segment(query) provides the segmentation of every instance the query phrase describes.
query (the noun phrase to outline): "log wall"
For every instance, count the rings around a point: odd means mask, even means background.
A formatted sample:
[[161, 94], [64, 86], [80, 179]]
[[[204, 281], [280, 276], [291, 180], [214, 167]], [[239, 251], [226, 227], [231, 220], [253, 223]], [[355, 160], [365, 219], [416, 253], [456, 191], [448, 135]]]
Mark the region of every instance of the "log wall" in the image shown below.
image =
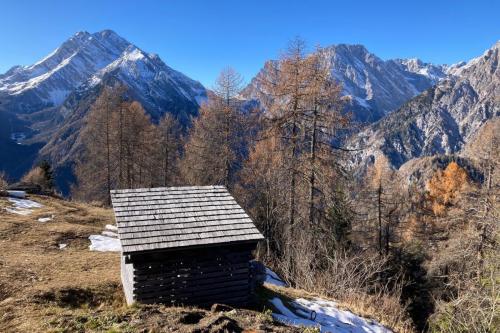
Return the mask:
[[132, 262], [133, 269], [132, 288], [133, 300], [143, 303], [158, 303], [182, 305], [194, 304], [199, 305], [207, 305], [215, 303], [220, 303], [238, 305], [247, 304], [251, 290], [250, 262], [255, 244], [250, 245], [206, 248], [194, 250], [138, 255], [132, 256], [128, 259]]

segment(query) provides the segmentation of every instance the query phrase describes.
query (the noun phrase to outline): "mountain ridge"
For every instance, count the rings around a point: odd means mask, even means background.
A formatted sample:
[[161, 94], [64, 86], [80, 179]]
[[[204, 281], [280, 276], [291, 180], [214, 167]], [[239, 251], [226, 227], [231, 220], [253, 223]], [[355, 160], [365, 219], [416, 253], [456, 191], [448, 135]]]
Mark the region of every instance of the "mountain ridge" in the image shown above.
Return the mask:
[[[447, 77], [446, 66], [425, 63], [418, 59], [399, 59], [383, 60], [367, 50], [365, 46], [358, 44], [337, 44], [323, 48], [318, 51], [322, 60], [330, 68], [331, 76], [343, 85], [343, 95], [351, 97], [347, 107], [353, 114], [356, 121], [364, 123], [370, 123], [378, 120], [400, 107], [406, 101], [434, 85], [440, 80]], [[244, 90], [242, 94], [245, 98], [258, 100], [263, 97], [258, 80], [266, 76], [266, 67], [270, 64], [269, 60]]]
[[498, 67], [500, 43], [498, 42], [480, 56], [471, 60], [457, 69], [453, 69], [450, 76], [436, 85], [410, 100], [399, 109], [386, 117], [368, 126], [362, 131], [351, 138], [350, 147], [361, 151], [354, 156], [352, 163], [356, 165], [366, 166], [372, 163], [377, 156], [385, 155], [394, 167], [398, 168], [413, 158], [436, 155], [446, 155], [458, 153], [488, 120], [500, 117], [500, 71]]
[[[6, 146], [10, 156], [0, 156], [11, 159], [13, 164], [27, 165], [21, 155], [24, 146], [35, 145], [33, 149], [42, 145], [36, 159], [49, 159], [57, 168], [61, 165], [73, 160], [79, 151], [79, 134], [91, 105], [104, 86], [125, 85], [131, 98], [140, 102], [153, 121], [157, 121], [167, 112], [174, 114], [183, 125], [189, 124], [191, 118], [196, 116], [200, 105], [206, 98], [207, 91], [202, 84], [173, 69], [164, 63], [158, 55], [148, 53], [123, 38], [111, 30], [104, 30], [92, 34], [85, 31], [78, 32], [45, 57], [30, 66], [15, 66], [0, 76], [0, 113], [4, 114], [10, 123], [5, 136], [0, 137], [0, 146]], [[15, 179], [28, 170], [25, 166], [13, 173], [10, 166], [6, 171]], [[1, 161], [0, 169], [7, 169]]]

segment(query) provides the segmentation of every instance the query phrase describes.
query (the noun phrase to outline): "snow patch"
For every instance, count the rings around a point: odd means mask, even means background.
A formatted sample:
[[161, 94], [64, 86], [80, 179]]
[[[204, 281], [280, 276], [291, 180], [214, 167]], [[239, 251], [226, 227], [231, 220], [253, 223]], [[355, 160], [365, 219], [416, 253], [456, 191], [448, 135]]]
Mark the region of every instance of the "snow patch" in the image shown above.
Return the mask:
[[41, 208], [42, 206], [41, 204], [31, 200], [27, 199], [12, 198], [8, 198], [9, 201], [14, 204], [15, 207], [20, 208], [27, 208], [25, 209], [34, 208]]
[[21, 132], [12, 132], [10, 138], [18, 144], [22, 144], [22, 141], [26, 138], [26, 134]]
[[49, 217], [38, 218], [38, 221], [42, 223], [45, 223], [49, 221], [53, 220], [54, 216], [55, 215], [52, 215]]
[[112, 225], [108, 224], [105, 226], [105, 230], [114, 231], [112, 232], [117, 232], [118, 230], [117, 226]]
[[118, 234], [110, 231], [106, 231], [106, 230], [102, 232], [102, 235], [109, 237], [116, 238], [118, 238]]
[[121, 245], [119, 239], [102, 235], [92, 235], [88, 237], [91, 242], [91, 244], [89, 247], [90, 251], [108, 252], [120, 252], [121, 250]]
[[270, 269], [266, 267], [266, 276], [265, 283], [269, 283], [270, 284], [281, 287], [287, 287], [287, 285], [275, 272]]
[[[291, 308], [287, 307], [279, 297], [274, 297], [269, 301], [279, 313], [272, 313], [274, 319], [287, 325], [301, 327], [314, 327], [319, 328], [321, 332], [352, 333], [392, 333], [392, 331], [375, 321], [358, 316], [349, 311], [344, 310], [340, 310], [335, 302], [317, 298], [310, 300], [299, 298], [292, 301], [289, 305]], [[280, 286], [287, 286], [276, 273], [266, 267], [266, 282]]]
[[[42, 207], [42, 205], [34, 201], [26, 199], [14, 198], [8, 198], [8, 200], [15, 206], [12, 208], [5, 208], [8, 212], [20, 215], [24, 215], [24, 216], [28, 215], [32, 213], [34, 209]], [[22, 192], [24, 191], [20, 191], [18, 192]]]
[[26, 197], [26, 192], [24, 191], [8, 190], [7, 192], [10, 197], [18, 198], [23, 199]]
[[89, 236], [89, 240], [91, 241], [91, 245], [89, 247], [90, 251], [94, 251], [107, 252], [107, 251], [118, 252], [122, 250], [120, 241], [118, 238], [117, 227], [113, 225], [107, 224], [104, 229], [101, 235], [93, 235]]
[[284, 305], [280, 298], [276, 297], [270, 300], [273, 305], [280, 313], [273, 313], [273, 318], [285, 324], [294, 326], [315, 327], [319, 328], [321, 332], [356, 333], [391, 333], [392, 331], [375, 321], [363, 318], [356, 315], [349, 311], [338, 309], [336, 303], [318, 298], [312, 300], [308, 300], [300, 298], [295, 300], [290, 303], [291, 309]]

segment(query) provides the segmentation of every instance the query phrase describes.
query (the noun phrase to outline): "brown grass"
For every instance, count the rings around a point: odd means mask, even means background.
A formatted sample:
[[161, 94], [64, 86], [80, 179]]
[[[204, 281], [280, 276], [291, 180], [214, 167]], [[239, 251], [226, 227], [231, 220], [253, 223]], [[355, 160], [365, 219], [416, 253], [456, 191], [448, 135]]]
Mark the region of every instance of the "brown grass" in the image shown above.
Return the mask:
[[[204, 309], [182, 307], [146, 306], [126, 307], [120, 281], [119, 254], [111, 252], [90, 252], [88, 235], [100, 233], [106, 224], [114, 224], [112, 211], [106, 208], [41, 196], [32, 196], [31, 199], [45, 205], [27, 216], [8, 213], [4, 208], [12, 205], [7, 199], [0, 197], [0, 244], [2, 248], [0, 255], [0, 332], [248, 332], [302, 332], [304, 329], [287, 327], [274, 322], [268, 312], [263, 310], [271, 308], [266, 301], [269, 297], [277, 295], [285, 301], [290, 298], [323, 296], [299, 290], [269, 286], [261, 289], [261, 303], [253, 309], [235, 309], [229, 312], [219, 313]], [[380, 313], [385, 309], [384, 299], [352, 299], [339, 301], [339, 305], [360, 315], [378, 319], [381, 323], [390, 325]], [[44, 223], [37, 222], [38, 218], [54, 215], [54, 220]], [[64, 251], [59, 249], [60, 242], [68, 244]]]
[[[269, 320], [258, 311], [239, 309], [223, 313], [216, 313], [206, 309], [155, 306], [126, 306], [120, 281], [119, 254], [111, 252], [89, 252], [89, 235], [101, 232], [106, 224], [114, 223], [111, 209], [40, 196], [31, 196], [32, 199], [45, 205], [28, 216], [7, 213], [3, 207], [11, 207], [6, 198], [0, 198], [0, 243], [2, 247], [0, 254], [0, 332], [225, 332], [253, 332], [297, 332], [301, 330], [281, 326]], [[37, 218], [55, 215], [54, 220], [44, 223], [37, 222]], [[58, 243], [68, 244], [66, 249], [60, 251]]]

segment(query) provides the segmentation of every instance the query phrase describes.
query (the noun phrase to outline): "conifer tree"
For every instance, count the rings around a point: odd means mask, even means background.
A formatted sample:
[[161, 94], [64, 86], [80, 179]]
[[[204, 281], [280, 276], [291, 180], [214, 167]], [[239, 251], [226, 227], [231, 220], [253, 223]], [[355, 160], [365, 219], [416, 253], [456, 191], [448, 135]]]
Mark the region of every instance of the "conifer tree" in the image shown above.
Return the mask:
[[241, 89], [241, 76], [232, 69], [228, 68], [221, 72], [214, 88], [214, 94], [209, 95], [208, 100], [201, 106], [199, 117], [195, 120], [189, 135], [185, 150], [185, 155], [183, 161], [183, 175], [186, 182], [190, 184], [203, 185], [221, 184], [231, 189], [234, 185], [236, 172], [240, 167], [244, 145], [245, 128], [243, 116], [240, 110], [236, 97]]

